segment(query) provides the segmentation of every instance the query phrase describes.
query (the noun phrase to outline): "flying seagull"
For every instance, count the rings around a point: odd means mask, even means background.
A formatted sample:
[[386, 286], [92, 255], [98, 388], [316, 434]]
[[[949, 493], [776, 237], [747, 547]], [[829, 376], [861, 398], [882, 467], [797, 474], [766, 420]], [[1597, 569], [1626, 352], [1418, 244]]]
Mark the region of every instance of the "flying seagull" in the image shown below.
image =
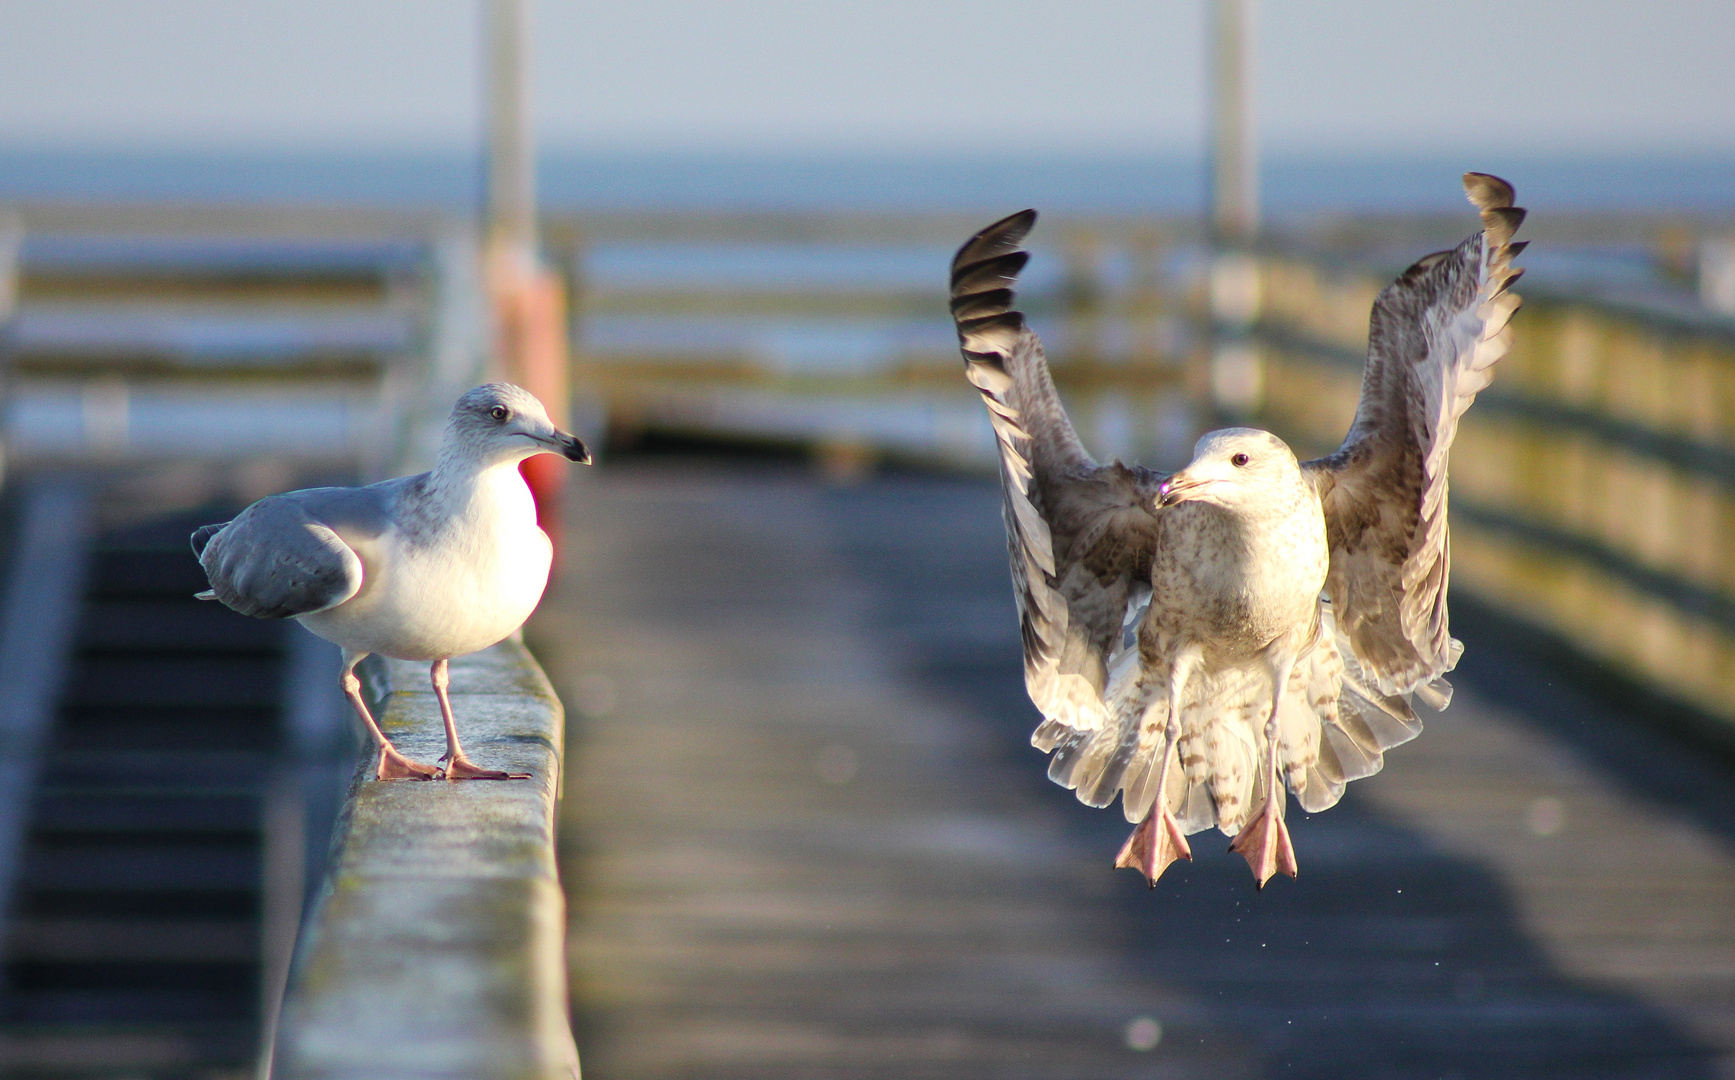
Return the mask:
[[1020, 246], [1037, 216], [1028, 210], [991, 225], [962, 246], [952, 262], [952, 306], [969, 381], [981, 391], [998, 442], [1010, 563], [1023, 636], [1026, 688], [1044, 718], [1031, 740], [1051, 756], [1048, 775], [1091, 806], [1106, 807], [1119, 795], [1134, 831], [1115, 861], [1155, 881], [1176, 858], [1192, 858], [1186, 836], [1215, 824], [1247, 860], [1261, 888], [1275, 872], [1298, 873], [1285, 815], [1286, 786], [1308, 813], [1334, 806], [1347, 783], [1380, 770], [1383, 752], [1420, 734], [1412, 698], [1444, 709], [1452, 688], [1443, 678], [1463, 651], [1448, 631], [1447, 456], [1459, 419], [1510, 347], [1508, 321], [1519, 305], [1511, 259], [1526, 245], [1511, 238], [1524, 217], [1505, 180], [1470, 172], [1463, 182], [1483, 227], [1452, 250], [1428, 255], [1402, 273], [1374, 302], [1360, 404], [1347, 438], [1335, 454], [1303, 463], [1274, 435], [1247, 427], [1215, 431], [1199, 440], [1192, 463], [1171, 476], [1116, 462], [1101, 466], [1085, 451], [1058, 398], [1040, 341], [1015, 306], [1012, 288], [1029, 255]]
[[[510, 779], [523, 777], [474, 765], [461, 746], [447, 692], [449, 659], [495, 645], [521, 626], [537, 605], [549, 579], [551, 542], [536, 523], [534, 502], [517, 464], [534, 455], [553, 452], [587, 465], [591, 455], [579, 438], [557, 429], [536, 397], [514, 385], [492, 382], [460, 396], [448, 419], [432, 471], [357, 488], [325, 487], [290, 492], [261, 499], [228, 523], [203, 526], [192, 534], [192, 544], [212, 587], [199, 595], [256, 618], [291, 618], [342, 649], [341, 688], [378, 747], [377, 779]], [[431, 680], [443, 717], [448, 747], [439, 767], [412, 760], [394, 749], [363, 702], [354, 666], [369, 653], [431, 664]]]

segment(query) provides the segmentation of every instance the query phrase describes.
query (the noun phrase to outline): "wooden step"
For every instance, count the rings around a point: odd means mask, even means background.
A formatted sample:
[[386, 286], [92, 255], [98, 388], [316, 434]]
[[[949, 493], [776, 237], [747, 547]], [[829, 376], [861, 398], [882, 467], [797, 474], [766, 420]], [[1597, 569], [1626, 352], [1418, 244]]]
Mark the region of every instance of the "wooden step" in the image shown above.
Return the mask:
[[35, 836], [78, 832], [206, 834], [256, 830], [259, 816], [258, 798], [246, 793], [110, 794], [101, 799], [92, 799], [80, 794], [49, 791], [38, 796], [32, 828]]
[[256, 922], [242, 919], [169, 920], [38, 917], [17, 920], [10, 928], [6, 943], [7, 955], [14, 961], [105, 962], [151, 961], [191, 963], [221, 961], [247, 964], [255, 962], [260, 947]]
[[185, 539], [195, 525], [229, 516], [220, 510], [162, 522], [99, 541], [93, 553], [69, 678], [40, 768], [5, 946], [4, 993], [0, 995], [0, 1074], [62, 1075], [81, 1069], [234, 1069], [246, 1063], [256, 1044], [263, 972], [261, 926], [265, 884], [263, 805], [282, 740], [279, 720], [285, 664], [285, 623], [253, 620], [192, 597], [207, 583]]
[[110, 651], [149, 655], [193, 650], [208, 654], [271, 653], [280, 646], [284, 624], [241, 616], [218, 603], [194, 601], [191, 591], [183, 594], [88, 601], [79, 628], [80, 642], [86, 651]]

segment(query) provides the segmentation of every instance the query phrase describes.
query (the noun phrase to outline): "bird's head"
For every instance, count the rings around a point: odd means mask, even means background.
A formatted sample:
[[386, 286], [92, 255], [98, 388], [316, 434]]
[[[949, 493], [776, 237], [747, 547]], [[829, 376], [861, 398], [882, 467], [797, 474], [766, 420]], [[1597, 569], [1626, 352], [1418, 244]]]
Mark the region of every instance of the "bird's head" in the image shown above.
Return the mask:
[[539, 399], [524, 389], [508, 383], [488, 383], [466, 392], [456, 403], [449, 417], [441, 453], [456, 452], [485, 465], [514, 462], [542, 453], [556, 453], [580, 464], [590, 464], [592, 459], [586, 445], [575, 436], [556, 428]]
[[1190, 501], [1208, 502], [1231, 508], [1292, 491], [1301, 480], [1297, 458], [1281, 439], [1260, 429], [1232, 428], [1209, 432], [1196, 443], [1193, 461], [1161, 484], [1156, 504], [1159, 509]]

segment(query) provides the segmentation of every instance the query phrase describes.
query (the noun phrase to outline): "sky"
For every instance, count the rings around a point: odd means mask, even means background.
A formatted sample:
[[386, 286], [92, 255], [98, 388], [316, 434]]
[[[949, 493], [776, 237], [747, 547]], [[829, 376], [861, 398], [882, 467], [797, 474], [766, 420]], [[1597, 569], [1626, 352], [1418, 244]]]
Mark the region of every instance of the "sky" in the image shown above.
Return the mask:
[[[535, 92], [538, 131], [545, 150], [941, 153], [1195, 153], [1203, 143], [1205, 0], [643, 0], [622, 4], [536, 1]], [[1735, 6], [1723, 0], [1260, 0], [1257, 19], [1258, 122], [1267, 152], [1323, 156], [1500, 149], [1559, 154], [1731, 154], [1735, 149]], [[480, 0], [0, 0], [0, 147], [191, 150], [451, 150], [474, 146], [480, 134]]]

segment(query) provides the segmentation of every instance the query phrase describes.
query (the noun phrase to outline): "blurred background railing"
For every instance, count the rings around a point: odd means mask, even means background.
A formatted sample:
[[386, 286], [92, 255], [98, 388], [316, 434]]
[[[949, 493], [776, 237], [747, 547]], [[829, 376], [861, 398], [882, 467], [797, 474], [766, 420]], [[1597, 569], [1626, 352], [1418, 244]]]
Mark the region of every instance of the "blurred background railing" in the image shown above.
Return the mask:
[[[883, 458], [992, 469], [992, 445], [979, 406], [958, 390], [955, 341], [941, 288], [952, 249], [986, 222], [963, 214], [597, 214], [551, 220], [548, 247], [572, 281], [575, 365], [580, 396], [615, 447], [631, 447], [647, 436], [746, 439], [793, 448], [814, 446], [827, 466], [848, 472]], [[1027, 273], [1032, 314], [1057, 354], [1056, 372], [1085, 436], [1112, 455], [1173, 457], [1194, 438], [1196, 404], [1187, 387], [1187, 360], [1199, 336], [1184, 303], [1186, 277], [1199, 252], [1199, 224], [1193, 219], [1077, 217], [1044, 225], [1049, 247]]]
[[24, 205], [5, 215], [0, 313], [9, 310], [4, 345], [8, 360], [5, 423], [8, 453], [15, 464], [279, 460], [378, 474], [430, 448], [439, 433], [418, 427], [428, 402], [474, 381], [483, 357], [485, 319], [477, 289], [477, 239], [467, 226], [434, 214], [200, 207]]
[[318, 893], [356, 745], [336, 683], [337, 650], [291, 624], [261, 622], [192, 598], [207, 583], [187, 544], [188, 530], [283, 488], [370, 480], [425, 464], [452, 398], [480, 377], [485, 324], [474, 235], [436, 215], [244, 209], [25, 205], [7, 212], [1, 342], [6, 509], [4, 550], [7, 804], [0, 816], [0, 881], [6, 885], [0, 973], [0, 1071], [12, 1075], [106, 1075], [119, 1068], [160, 1075], [249, 1064], [273, 1020], [307, 902]]

